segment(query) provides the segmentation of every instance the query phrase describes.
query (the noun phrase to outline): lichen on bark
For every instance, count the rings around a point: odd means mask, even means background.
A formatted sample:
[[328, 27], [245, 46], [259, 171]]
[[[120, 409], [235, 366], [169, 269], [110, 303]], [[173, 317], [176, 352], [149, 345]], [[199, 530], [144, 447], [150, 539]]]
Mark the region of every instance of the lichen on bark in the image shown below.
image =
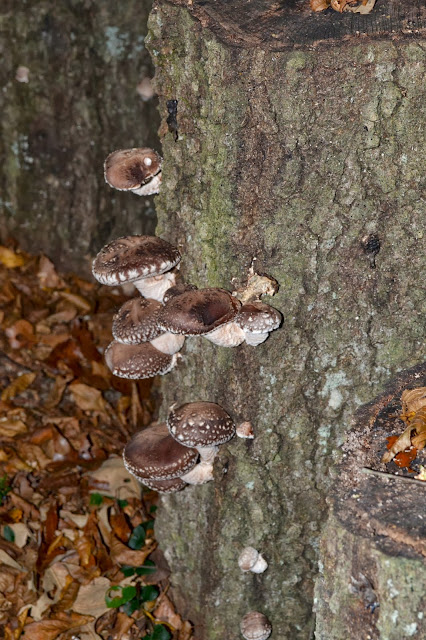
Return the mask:
[[[418, 192], [425, 172], [420, 143], [419, 113], [425, 98], [421, 80], [425, 64], [421, 41], [400, 38], [350, 41], [278, 51], [263, 46], [232, 47], [195, 21], [186, 9], [158, 1], [149, 19], [149, 46], [154, 62], [162, 116], [166, 119], [166, 100], [178, 99], [178, 142], [163, 123], [164, 183], [158, 199], [159, 233], [179, 245], [183, 253], [182, 272], [187, 280], [204, 287], [241, 285], [254, 258], [257, 270], [271, 274], [281, 283], [278, 295], [268, 301], [284, 313], [284, 325], [259, 347], [219, 348], [201, 339], [188, 339], [181, 363], [162, 383], [163, 415], [171, 403], [210, 399], [223, 405], [236, 420], [251, 420], [256, 434], [254, 441], [236, 440], [221, 448], [213, 483], [163, 499], [156, 530], [172, 568], [175, 593], [185, 611], [196, 623], [196, 638], [214, 640], [237, 637], [239, 620], [250, 609], [262, 610], [272, 620], [274, 638], [308, 639], [314, 631], [312, 604], [321, 529], [326, 517], [325, 497], [335, 479], [335, 464], [355, 407], [373, 397], [392, 373], [421, 359], [424, 329], [424, 264], [421, 248], [424, 231], [423, 205]], [[250, 544], [266, 555], [270, 568], [260, 576], [241, 574], [237, 562], [240, 550]], [[373, 270], [360, 242], [366, 233], [378, 233], [382, 245]]]

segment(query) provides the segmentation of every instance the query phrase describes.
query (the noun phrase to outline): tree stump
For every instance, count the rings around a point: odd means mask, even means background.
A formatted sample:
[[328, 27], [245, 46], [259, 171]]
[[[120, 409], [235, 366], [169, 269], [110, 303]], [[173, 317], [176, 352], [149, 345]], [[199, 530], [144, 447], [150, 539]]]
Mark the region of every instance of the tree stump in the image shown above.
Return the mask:
[[[385, 450], [386, 438], [403, 430], [402, 424], [395, 416], [401, 413], [401, 391], [426, 385], [426, 363], [399, 374], [377, 398], [357, 411], [356, 418], [344, 446], [344, 462], [340, 465], [335, 487], [330, 498], [331, 512], [322, 539], [320, 558], [321, 568], [316, 590], [316, 608], [317, 616], [316, 637], [321, 640], [339, 640], [344, 637], [368, 637], [376, 639], [422, 638], [426, 633], [426, 620], [424, 616], [426, 601], [426, 483], [415, 479], [392, 462], [387, 469], [380, 461]], [[423, 450], [417, 453], [418, 460], [412, 466], [426, 465], [426, 456]]]
[[[205, 400], [219, 402], [237, 421], [250, 420], [254, 426], [255, 440], [235, 440], [222, 447], [215, 468], [215, 482], [162, 499], [156, 531], [173, 571], [174, 594], [183, 613], [195, 621], [196, 637], [203, 640], [230, 640], [239, 637], [239, 621], [250, 609], [264, 612], [273, 623], [272, 639], [307, 640], [315, 631], [313, 604], [322, 529], [330, 532], [321, 549], [325, 564], [328, 545], [338, 544], [331, 519], [327, 524], [327, 497], [338, 480], [336, 465], [355, 409], [375, 396], [394, 373], [424, 359], [424, 210], [420, 192], [426, 169], [422, 147], [425, 59], [424, 40], [425, 12], [420, 3], [379, 1], [373, 15], [360, 16], [330, 12], [312, 15], [306, 2], [173, 2], [158, 0], [149, 19], [149, 46], [156, 69], [156, 85], [163, 122], [160, 129], [164, 157], [163, 188], [157, 200], [158, 234], [177, 244], [183, 252], [181, 272], [186, 280], [200, 287], [219, 286], [233, 290], [245, 284], [250, 266], [277, 279], [281, 288], [275, 297], [264, 299], [284, 313], [284, 324], [262, 346], [225, 349], [198, 338], [188, 339], [179, 366], [162, 380], [162, 418], [172, 403]], [[348, 576], [328, 573], [319, 592], [325, 603], [317, 608], [319, 637], [326, 638], [326, 589], [335, 589], [339, 612], [347, 595]], [[259, 575], [241, 573], [236, 558], [247, 544], [259, 549], [270, 563], [267, 572]], [[390, 613], [381, 603], [374, 614], [375, 626], [380, 630], [382, 612]], [[171, 121], [166, 102], [177, 99], [177, 117]], [[357, 637], [365, 637], [372, 613], [362, 611], [368, 620]], [[411, 587], [405, 583], [398, 586], [405, 598]], [[399, 563], [420, 561], [393, 558], [395, 572]], [[340, 525], [342, 541], [351, 535]]]

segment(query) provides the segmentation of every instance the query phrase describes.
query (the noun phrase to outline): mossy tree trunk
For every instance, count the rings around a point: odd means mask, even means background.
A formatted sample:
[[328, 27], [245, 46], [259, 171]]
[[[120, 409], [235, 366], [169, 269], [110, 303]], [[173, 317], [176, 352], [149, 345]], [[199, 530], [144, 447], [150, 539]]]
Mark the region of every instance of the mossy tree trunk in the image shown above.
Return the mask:
[[[3, 0], [0, 7], [0, 82], [2, 89], [0, 93], [0, 155], [2, 163], [0, 182], [0, 240], [4, 242], [12, 235], [25, 250], [45, 252], [62, 268], [88, 274], [90, 259], [107, 240], [133, 231], [154, 233], [155, 219], [152, 198], [142, 198], [114, 191], [103, 182], [103, 160], [114, 149], [145, 145], [159, 147], [156, 132], [158, 121], [155, 100], [143, 102], [136, 89], [143, 78], [152, 75], [152, 64], [144, 44], [147, 17], [151, 6], [151, 0], [131, 0], [123, 3], [88, 0], [43, 0], [20, 3]], [[15, 78], [18, 67], [28, 68], [28, 82], [20, 82]]]
[[[188, 339], [180, 365], [162, 381], [163, 417], [169, 404], [203, 399], [221, 403], [237, 421], [251, 420], [256, 434], [254, 441], [235, 440], [221, 448], [213, 482], [163, 499], [156, 530], [173, 571], [174, 589], [184, 613], [195, 621], [196, 637], [204, 640], [225, 640], [239, 637], [239, 621], [249, 609], [266, 612], [273, 625], [273, 639], [306, 640], [315, 633], [314, 584], [318, 575], [320, 538], [328, 517], [326, 498], [339, 479], [336, 464], [355, 408], [374, 397], [393, 373], [424, 359], [424, 202], [420, 190], [424, 175], [425, 43], [420, 30], [426, 24], [420, 6], [414, 3], [378, 2], [377, 13], [368, 17], [327, 13], [311, 16], [306, 2], [268, 9], [266, 2], [156, 2], [149, 21], [149, 46], [155, 66], [160, 108], [165, 120], [167, 100], [177, 99], [179, 140], [163, 121], [164, 180], [156, 211], [160, 212], [157, 233], [177, 244], [183, 252], [182, 276], [200, 287], [217, 286], [233, 289], [244, 283], [252, 261], [259, 272], [272, 275], [281, 285], [276, 297], [268, 301], [284, 313], [283, 326], [261, 346], [217, 347], [202, 339]], [[344, 555], [350, 534], [350, 548], [367, 558], [374, 553], [374, 543], [329, 520], [323, 545], [336, 547], [332, 561], [327, 553], [327, 585], [341, 606], [318, 607], [318, 638], [339, 637], [330, 633], [332, 612], [340, 612], [347, 596], [349, 565]], [[426, 568], [417, 556], [400, 566], [411, 578], [400, 579], [401, 604], [412, 592], [413, 620], [399, 619], [421, 634], [420, 585]], [[241, 574], [236, 557], [245, 545], [253, 545], [267, 557], [269, 568], [263, 575]], [[388, 640], [410, 636], [395, 622], [395, 632], [381, 620], [380, 606], [372, 615]], [[372, 234], [380, 244], [375, 268], [362, 240]], [[377, 559], [379, 598], [387, 598], [383, 567]], [[368, 621], [358, 637], [368, 637]], [[395, 579], [399, 561], [392, 558]], [[312, 42], [317, 27], [321, 42]]]

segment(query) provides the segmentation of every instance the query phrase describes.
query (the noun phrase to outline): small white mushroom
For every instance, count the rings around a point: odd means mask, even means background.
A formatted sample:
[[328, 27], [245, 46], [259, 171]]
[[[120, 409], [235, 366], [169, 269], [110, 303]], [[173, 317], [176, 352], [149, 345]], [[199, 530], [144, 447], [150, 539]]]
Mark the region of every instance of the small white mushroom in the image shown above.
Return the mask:
[[259, 574], [264, 572], [267, 568], [268, 564], [261, 554], [253, 547], [245, 547], [241, 553], [238, 559], [238, 564], [241, 570], [245, 572], [250, 572]]
[[267, 640], [272, 632], [272, 626], [271, 624], [265, 615], [259, 612], [252, 611], [246, 614], [243, 618], [240, 624], [240, 629], [245, 640]]
[[253, 439], [254, 438], [254, 434], [253, 429], [251, 422], [247, 421], [240, 423], [236, 428], [236, 435], [241, 438], [249, 439]]

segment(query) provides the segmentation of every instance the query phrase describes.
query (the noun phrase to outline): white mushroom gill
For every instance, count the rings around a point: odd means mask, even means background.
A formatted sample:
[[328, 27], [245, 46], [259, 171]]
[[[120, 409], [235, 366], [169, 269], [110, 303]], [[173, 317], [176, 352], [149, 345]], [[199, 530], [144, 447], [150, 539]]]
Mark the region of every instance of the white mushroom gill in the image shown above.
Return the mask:
[[164, 295], [169, 288], [175, 285], [176, 280], [176, 276], [175, 272], [170, 272], [170, 271], [163, 274], [154, 276], [141, 278], [133, 283], [143, 297], [153, 299], [162, 302], [164, 297]]
[[229, 322], [229, 323], [222, 325], [203, 336], [204, 337], [213, 343], [220, 346], [231, 347], [238, 346], [244, 342], [245, 336], [241, 328], [234, 322]]

